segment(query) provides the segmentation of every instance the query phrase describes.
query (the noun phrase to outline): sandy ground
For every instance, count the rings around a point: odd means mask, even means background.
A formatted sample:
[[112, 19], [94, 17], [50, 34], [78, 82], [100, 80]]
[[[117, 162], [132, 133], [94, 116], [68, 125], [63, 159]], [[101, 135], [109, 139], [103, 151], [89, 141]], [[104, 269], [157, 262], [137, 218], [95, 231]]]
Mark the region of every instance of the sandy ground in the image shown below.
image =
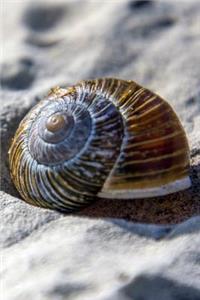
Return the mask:
[[[2, 212], [1, 241], [4, 273], [2, 293], [6, 293], [4, 299], [47, 299], [116, 300], [143, 299], [147, 300], [200, 299], [199, 259], [200, 221], [198, 216], [200, 212], [200, 38], [200, 1], [193, 1], [64, 1], [19, 1], [3, 0], [1, 6], [1, 88], [1, 199], [0, 203]], [[172, 105], [182, 122], [189, 140], [191, 152], [191, 171], [192, 187], [188, 190], [163, 197], [131, 201], [113, 200], [104, 200], [96, 202], [76, 215], [67, 216], [51, 211], [30, 206], [22, 201], [10, 179], [7, 153], [11, 140], [20, 121], [29, 109], [41, 99], [54, 86], [68, 86], [80, 80], [97, 77], [115, 77], [134, 80], [158, 93]]]

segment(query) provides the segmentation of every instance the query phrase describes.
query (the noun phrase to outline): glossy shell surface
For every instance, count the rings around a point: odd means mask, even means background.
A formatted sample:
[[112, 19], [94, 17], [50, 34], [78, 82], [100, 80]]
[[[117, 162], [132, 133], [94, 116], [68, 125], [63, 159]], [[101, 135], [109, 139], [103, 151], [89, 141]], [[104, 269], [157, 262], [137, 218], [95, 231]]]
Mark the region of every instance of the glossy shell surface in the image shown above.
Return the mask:
[[65, 89], [57, 88], [53, 89], [48, 96], [34, 107], [21, 122], [10, 147], [9, 156], [11, 175], [14, 182], [23, 199], [31, 204], [67, 212], [75, 211], [100, 197], [122, 199], [148, 197], [167, 194], [190, 187], [190, 180], [188, 176], [189, 164], [189, 149], [187, 139], [183, 128], [177, 116], [169, 104], [156, 94], [132, 81], [128, 81], [111, 78], [100, 79], [83, 81], [74, 86]]

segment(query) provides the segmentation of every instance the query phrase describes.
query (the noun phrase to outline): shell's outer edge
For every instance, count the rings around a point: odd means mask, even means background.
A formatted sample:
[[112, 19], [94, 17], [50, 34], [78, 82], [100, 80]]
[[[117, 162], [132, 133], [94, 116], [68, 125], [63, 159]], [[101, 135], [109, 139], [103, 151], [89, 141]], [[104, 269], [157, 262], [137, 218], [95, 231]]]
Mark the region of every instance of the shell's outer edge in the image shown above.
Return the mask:
[[184, 178], [173, 181], [167, 184], [156, 187], [139, 189], [119, 190], [101, 191], [98, 195], [99, 198], [116, 199], [126, 200], [131, 199], [138, 199], [154, 197], [159, 196], [163, 196], [183, 190], [190, 188], [191, 184], [191, 181], [189, 177], [184, 177]]

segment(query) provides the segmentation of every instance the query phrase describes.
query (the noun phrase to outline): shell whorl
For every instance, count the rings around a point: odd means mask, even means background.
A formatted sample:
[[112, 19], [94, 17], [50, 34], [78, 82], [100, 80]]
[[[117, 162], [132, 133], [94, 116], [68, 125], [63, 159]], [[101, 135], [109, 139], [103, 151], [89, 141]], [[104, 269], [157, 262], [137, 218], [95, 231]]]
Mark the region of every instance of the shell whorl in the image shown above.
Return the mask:
[[[179, 190], [189, 187], [188, 171], [189, 165], [189, 149], [185, 133], [175, 113], [168, 103], [157, 95], [133, 82], [109, 78], [83, 81], [72, 87], [65, 89], [54, 89], [49, 96], [34, 107], [21, 122], [13, 140], [9, 153], [11, 175], [16, 186], [23, 198], [28, 202], [32, 204], [68, 212], [75, 210], [93, 201], [96, 197], [121, 198], [134, 198], [141, 190], [140, 196], [150, 196], [152, 191], [162, 194], [162, 186], [167, 186], [174, 182], [179, 182]], [[165, 188], [165, 194], [173, 191]], [[146, 195], [144, 191], [150, 191]]]

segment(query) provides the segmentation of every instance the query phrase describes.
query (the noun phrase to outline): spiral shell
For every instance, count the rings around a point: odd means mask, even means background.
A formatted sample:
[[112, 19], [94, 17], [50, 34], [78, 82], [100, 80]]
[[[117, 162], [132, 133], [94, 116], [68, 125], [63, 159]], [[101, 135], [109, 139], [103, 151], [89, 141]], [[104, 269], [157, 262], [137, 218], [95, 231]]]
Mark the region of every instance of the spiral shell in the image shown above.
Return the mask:
[[185, 133], [181, 124], [175, 113], [168, 103], [156, 94], [132, 81], [128, 81], [110, 78], [100, 79], [83, 81], [74, 86], [65, 89], [57, 88], [53, 89], [48, 96], [34, 107], [21, 122], [10, 147], [9, 157], [11, 176], [23, 199], [29, 203], [43, 207], [69, 212], [76, 210], [100, 197], [109, 198], [131, 199], [163, 195], [187, 188], [191, 185], [188, 175], [189, 163], [189, 148]]

